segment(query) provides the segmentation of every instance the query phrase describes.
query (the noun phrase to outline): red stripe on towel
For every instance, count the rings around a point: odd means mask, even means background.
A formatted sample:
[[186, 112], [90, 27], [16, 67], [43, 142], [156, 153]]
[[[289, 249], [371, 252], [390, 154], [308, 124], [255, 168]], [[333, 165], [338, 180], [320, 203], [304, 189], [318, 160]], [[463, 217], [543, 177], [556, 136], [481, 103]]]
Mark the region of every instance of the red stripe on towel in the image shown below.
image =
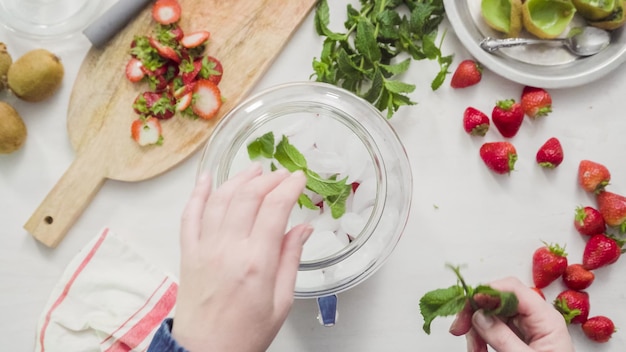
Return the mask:
[[60, 295], [51, 307], [47, 313], [43, 324], [40, 333], [40, 338], [41, 352], [44, 352], [45, 349], [44, 342], [46, 330], [48, 326], [53, 312], [63, 301], [66, 297], [74, 282], [78, 276], [87, 265], [93, 257], [106, 237], [108, 233], [108, 229], [104, 229], [99, 239], [98, 240], [78, 267], [76, 271], [72, 275], [70, 279], [66, 284], [63, 290]]
[[141, 307], [122, 324], [106, 338], [100, 343], [103, 344], [110, 339], [114, 337], [114, 335], [124, 327], [140, 313], [152, 300], [157, 293], [165, 283], [168, 279], [166, 276], [162, 281], [146, 301]]
[[178, 285], [172, 282], [166, 291], [152, 309], [144, 317], [109, 348], [105, 352], [127, 352], [138, 346], [141, 342], [145, 340], [150, 333], [165, 319], [175, 304]]

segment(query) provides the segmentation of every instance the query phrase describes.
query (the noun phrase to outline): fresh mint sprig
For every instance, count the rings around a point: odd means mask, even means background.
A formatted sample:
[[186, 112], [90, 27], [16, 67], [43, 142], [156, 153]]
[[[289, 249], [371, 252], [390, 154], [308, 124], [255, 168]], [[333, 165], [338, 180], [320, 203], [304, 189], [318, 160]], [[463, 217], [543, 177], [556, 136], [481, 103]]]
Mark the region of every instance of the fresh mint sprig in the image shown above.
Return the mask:
[[[269, 159], [273, 159], [286, 169], [291, 172], [298, 170], [303, 171], [307, 179], [306, 188], [311, 191], [321, 196], [330, 209], [332, 217], [336, 219], [341, 217], [346, 211], [345, 204], [352, 188], [350, 184], [346, 183], [347, 177], [337, 181], [337, 175], [333, 175], [327, 178], [323, 177], [308, 168], [306, 159], [302, 153], [294, 146], [289, 141], [287, 136], [283, 135], [280, 141], [275, 146], [275, 138], [273, 132], [268, 132], [249, 143], [247, 147], [249, 158], [253, 160], [261, 157]], [[302, 193], [298, 200], [299, 207], [305, 207], [314, 210], [320, 208], [312, 202], [308, 195]], [[272, 171], [276, 170], [276, 166], [272, 161], [271, 166]]]
[[445, 265], [454, 272], [458, 280], [457, 284], [447, 288], [439, 289], [428, 292], [421, 298], [419, 303], [420, 311], [424, 319], [423, 330], [430, 335], [430, 327], [433, 320], [437, 317], [441, 317], [455, 315], [461, 311], [468, 301], [473, 310], [483, 309], [484, 313], [502, 317], [509, 317], [517, 314], [518, 300], [515, 294], [511, 292], [504, 292], [496, 290], [487, 285], [480, 285], [476, 287], [471, 287], [467, 285], [463, 277], [461, 276], [459, 266]]
[[[330, 21], [330, 14], [327, 0], [321, 0], [317, 5], [314, 21], [318, 35], [325, 37], [320, 57], [313, 59], [314, 76], [317, 81], [333, 84], [349, 90], [373, 104], [381, 111], [386, 111], [389, 119], [402, 106], [416, 104], [407, 95], [415, 91], [416, 85], [399, 81], [398, 77], [408, 71], [411, 60], [437, 60], [440, 70], [431, 83], [431, 89], [436, 90], [444, 83], [453, 55], [444, 56], [441, 52], [442, 37], [438, 46], [435, 42], [439, 26], [445, 15], [445, 11], [442, 0], [360, 0], [361, 7], [357, 9], [350, 4], [347, 5], [347, 19], [344, 23], [345, 32], [335, 32], [329, 29]], [[401, 60], [393, 60], [401, 54], [408, 58]]]

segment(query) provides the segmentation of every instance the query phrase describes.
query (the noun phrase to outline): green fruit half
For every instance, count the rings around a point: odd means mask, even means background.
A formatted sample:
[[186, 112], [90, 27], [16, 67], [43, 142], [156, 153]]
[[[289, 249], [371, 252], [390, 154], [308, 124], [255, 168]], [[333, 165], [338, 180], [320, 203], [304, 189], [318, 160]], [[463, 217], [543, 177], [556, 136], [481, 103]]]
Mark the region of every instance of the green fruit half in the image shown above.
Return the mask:
[[626, 7], [626, 1], [618, 1], [613, 12], [607, 17], [597, 21], [588, 21], [589, 25], [599, 28], [607, 30], [614, 30], [620, 28], [626, 24], [626, 15], [624, 10]]
[[505, 34], [509, 37], [517, 37], [522, 29], [521, 9], [522, 5], [521, 0], [481, 0], [481, 12], [482, 16], [489, 27]]
[[583, 17], [588, 20], [599, 20], [611, 15], [615, 7], [616, 2], [620, 2], [621, 1], [609, 0], [572, 0], [573, 5], [576, 7], [578, 13]]
[[524, 28], [530, 33], [542, 39], [550, 39], [555, 38], [564, 32], [576, 13], [576, 9], [570, 0], [526, 0], [522, 7], [522, 16]]

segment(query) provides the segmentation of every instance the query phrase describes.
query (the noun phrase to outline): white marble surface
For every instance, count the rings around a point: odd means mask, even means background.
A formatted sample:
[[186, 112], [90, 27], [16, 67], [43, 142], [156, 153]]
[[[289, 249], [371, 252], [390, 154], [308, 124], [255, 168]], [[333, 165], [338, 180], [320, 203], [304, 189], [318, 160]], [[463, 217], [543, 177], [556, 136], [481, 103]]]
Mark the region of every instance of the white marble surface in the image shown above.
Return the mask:
[[[456, 279], [443, 265], [447, 262], [468, 265], [463, 274], [472, 285], [513, 274], [530, 284], [531, 253], [545, 241], [566, 244], [571, 262], [580, 262], [584, 243], [572, 225], [575, 206], [593, 204], [593, 199], [576, 186], [577, 163], [584, 158], [603, 162], [613, 173], [612, 191], [626, 194], [626, 137], [626, 117], [622, 107], [626, 85], [626, 70], [623, 66], [605, 79], [586, 86], [552, 91], [555, 111], [545, 119], [524, 122], [518, 135], [512, 139], [519, 153], [518, 169], [509, 176], [497, 176], [486, 169], [477, 153], [482, 142], [502, 139], [494, 128], [484, 139], [467, 136], [460, 123], [463, 111], [469, 104], [488, 113], [497, 99], [519, 97], [522, 87], [486, 70], [480, 85], [459, 91], [449, 88], [449, 80], [435, 93], [429, 87], [438, 66], [432, 61], [415, 62], [405, 79], [418, 85], [411, 97], [420, 104], [401, 110], [391, 121], [405, 145], [414, 172], [414, 197], [411, 215], [404, 236], [386, 264], [365, 283], [339, 295], [339, 324], [325, 329], [317, 321], [315, 301], [299, 300], [269, 351], [464, 351], [464, 340], [446, 333], [452, 318], [436, 319], [430, 337], [423, 332], [417, 301], [427, 290], [452, 285]], [[62, 88], [53, 98], [37, 104], [20, 102], [4, 95], [0, 96], [13, 102], [28, 126], [28, 139], [21, 151], [0, 157], [0, 271], [0, 343], [7, 352], [33, 350], [36, 324], [50, 291], [68, 262], [101, 228], [108, 227], [126, 238], [139, 252], [167, 272], [178, 272], [178, 235], [179, 217], [193, 184], [200, 154], [195, 154], [168, 173], [140, 183], [107, 182], [59, 246], [54, 251], [39, 244], [21, 227], [75, 158], [66, 132], [65, 117], [72, 85], [89, 44], [82, 36], [59, 42], [40, 42], [21, 39], [0, 27], [0, 41], [5, 42], [15, 58], [36, 46], [47, 48], [61, 57], [67, 71]], [[254, 91], [284, 82], [309, 79], [312, 61], [321, 51], [321, 40], [315, 33], [311, 13]], [[626, 280], [622, 279], [626, 258], [610, 267], [598, 270], [596, 281], [588, 290], [591, 298], [591, 314], [612, 316], [618, 328], [626, 328], [626, 316], [622, 308], [626, 303]], [[533, 162], [537, 148], [552, 135], [561, 139], [565, 152], [565, 162], [555, 170], [542, 170]], [[620, 329], [609, 344], [599, 345], [588, 343], [577, 325], [570, 329], [579, 351], [617, 351], [626, 343], [626, 331]], [[450, 30], [444, 42], [444, 53], [455, 52], [455, 64], [470, 56]], [[346, 4], [332, 1], [331, 14], [340, 19]], [[552, 300], [562, 287], [558, 282], [545, 291]]]

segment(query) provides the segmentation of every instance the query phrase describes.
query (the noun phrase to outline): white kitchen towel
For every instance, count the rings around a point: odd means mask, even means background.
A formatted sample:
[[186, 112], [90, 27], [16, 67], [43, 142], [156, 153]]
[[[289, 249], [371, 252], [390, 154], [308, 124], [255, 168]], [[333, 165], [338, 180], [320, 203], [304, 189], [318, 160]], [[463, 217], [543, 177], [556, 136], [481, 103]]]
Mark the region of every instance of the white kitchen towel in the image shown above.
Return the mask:
[[128, 351], [145, 351], [163, 319], [173, 314], [178, 285], [174, 278], [149, 263], [110, 230], [105, 228], [71, 261], [53, 290], [38, 323], [36, 346], [35, 352], [78, 352], [105, 351], [109, 352]]

